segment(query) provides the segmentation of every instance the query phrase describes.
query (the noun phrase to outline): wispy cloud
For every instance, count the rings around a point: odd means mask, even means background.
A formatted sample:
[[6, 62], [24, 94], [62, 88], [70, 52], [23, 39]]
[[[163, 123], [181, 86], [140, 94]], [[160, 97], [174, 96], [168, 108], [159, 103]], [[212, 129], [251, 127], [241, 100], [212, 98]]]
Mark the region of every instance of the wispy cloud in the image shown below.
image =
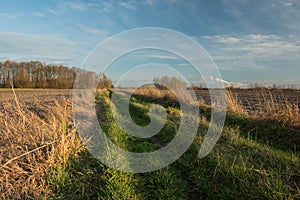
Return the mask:
[[40, 17], [40, 18], [45, 16], [45, 13], [39, 12], [32, 12], [31, 15], [35, 17]]
[[115, 8], [115, 6], [113, 2], [107, 1], [101, 1], [97, 2], [87, 3], [88, 7], [92, 10], [96, 11], [100, 13], [108, 13], [114, 10]]
[[207, 36], [203, 36], [197, 40], [204, 45], [214, 60], [218, 63], [220, 68], [232, 70], [239, 70], [252, 68], [255, 69], [268, 69], [275, 62], [284, 60], [287, 64], [290, 62], [300, 62], [300, 41], [295, 38], [284, 38], [280, 36], [276, 35], [248, 34], [249, 35], [237, 36], [225, 35]]
[[76, 10], [82, 11], [86, 11], [90, 9], [89, 8], [88, 4], [79, 2], [68, 2], [64, 3], [64, 5]]
[[58, 8], [53, 9], [49, 8], [46, 10], [49, 14], [50, 13], [54, 15], [58, 15], [56, 16], [62, 15], [65, 11], [66, 10], [65, 7], [60, 7]]
[[19, 57], [13, 58], [1, 59], [0, 57], [0, 61], [2, 61], [2, 62], [6, 60], [13, 60], [19, 62], [37, 61], [40, 61], [47, 64], [64, 65], [68, 65], [72, 64], [73, 60], [74, 59], [66, 58], [51, 57], [47, 56], [28, 56], [24, 57]]
[[156, 0], [147, 0], [143, 2], [146, 3], [144, 4], [151, 6], [153, 6], [156, 2]]
[[106, 29], [102, 29], [94, 26], [88, 26], [78, 23], [77, 26], [84, 32], [90, 34], [97, 35], [106, 36], [108, 35], [108, 31]]
[[7, 13], [0, 13], [0, 18], [14, 19], [18, 18], [14, 15]]
[[[58, 16], [63, 14], [70, 9], [75, 10], [82, 12], [93, 11], [100, 13], [108, 13], [112, 11], [117, 8], [116, 7], [117, 3], [108, 1], [97, 1], [93, 2], [85, 2], [87, 3], [79, 2], [64, 2], [59, 4], [55, 7], [46, 9], [47, 12]], [[121, 6], [133, 9], [135, 5], [128, 2], [121, 2], [120, 4]]]
[[121, 2], [120, 5], [125, 8], [127, 9], [136, 10], [137, 8], [136, 2], [131, 1], [127, 1], [125, 2]]
[[47, 12], [54, 15], [59, 16], [65, 13], [68, 9], [72, 9], [80, 11], [85, 11], [89, 10], [89, 8], [88, 4], [77, 2], [64, 2], [59, 4], [55, 7], [54, 8], [50, 8], [46, 9]]
[[[158, 1], [156, 0], [145, 0], [139, 1], [129, 0], [131, 1], [126, 1], [120, 2], [120, 6], [126, 9], [135, 10], [137, 10], [139, 7], [144, 6], [152, 6]], [[175, 1], [177, 0], [172, 0]], [[172, 3], [171, 1], [170, 3]]]
[[105, 30], [97, 29], [90, 28], [86, 27], [85, 29], [84, 27], [84, 31], [87, 33], [99, 35], [105, 35], [107, 32]]
[[285, 7], [290, 7], [294, 5], [295, 5], [295, 1], [291, 0], [284, 0], [280, 1], [280, 4], [284, 6]]
[[130, 0], [128, 1], [103, 1], [81, 2], [63, 2], [59, 4], [55, 7], [49, 8], [46, 9], [46, 12], [58, 16], [62, 15], [70, 9], [76, 10], [81, 12], [94, 11], [100, 13], [109, 13], [118, 9], [138, 10], [141, 6], [153, 6], [156, 2], [158, 0], [154, 0], [138, 1]]
[[143, 53], [145, 54], [135, 55], [131, 55], [134, 57], [140, 59], [156, 59], [171, 60], [178, 60], [181, 58], [175, 55], [167, 55], [159, 54], [155, 54]]
[[232, 44], [237, 43], [241, 41], [241, 39], [236, 37], [230, 36], [220, 35], [216, 35], [214, 36], [202, 36], [202, 39], [214, 40], [220, 43], [228, 44]]
[[16, 59], [20, 58], [24, 59], [35, 58], [41, 58], [41, 61], [50, 60], [54, 62], [56, 60], [61, 62], [63, 59], [63, 62], [68, 61], [71, 65], [71, 63], [75, 63], [79, 64], [81, 62], [74, 59], [80, 59], [80, 55], [84, 56], [86, 53], [81, 49], [82, 43], [74, 42], [64, 38], [52, 35], [40, 35], [28, 34], [12, 32], [0, 32], [0, 54], [4, 55], [8, 55]]

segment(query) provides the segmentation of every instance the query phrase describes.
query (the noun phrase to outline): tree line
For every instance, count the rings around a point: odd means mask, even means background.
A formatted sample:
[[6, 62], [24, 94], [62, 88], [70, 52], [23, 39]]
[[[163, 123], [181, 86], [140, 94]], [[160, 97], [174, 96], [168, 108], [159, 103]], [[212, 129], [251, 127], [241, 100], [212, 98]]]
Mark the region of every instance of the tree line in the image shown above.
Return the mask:
[[153, 80], [154, 83], [156, 88], [162, 90], [166, 90], [171, 88], [178, 91], [182, 91], [186, 90], [187, 87], [187, 83], [183, 80], [177, 77], [174, 77], [165, 76], [161, 77], [155, 77]]
[[[0, 88], [8, 88], [13, 86], [15, 88], [44, 88], [67, 89], [72, 89], [75, 81], [78, 70], [84, 70], [79, 68], [75, 67], [70, 68], [62, 65], [58, 65], [44, 64], [38, 61], [22, 62], [17, 62], [8, 60], [4, 62], [0, 62]], [[112, 81], [108, 78], [102, 73], [98, 75], [94, 72], [88, 72], [99, 79], [98, 88], [108, 88], [112, 87]]]

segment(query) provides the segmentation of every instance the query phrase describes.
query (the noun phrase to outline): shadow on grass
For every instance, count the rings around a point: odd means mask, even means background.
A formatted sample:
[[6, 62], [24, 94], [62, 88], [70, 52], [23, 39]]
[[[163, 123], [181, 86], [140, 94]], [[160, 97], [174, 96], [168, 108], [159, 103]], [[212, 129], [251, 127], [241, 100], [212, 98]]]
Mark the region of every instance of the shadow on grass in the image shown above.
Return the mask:
[[[300, 181], [299, 173], [300, 165], [299, 158], [287, 152], [274, 149], [269, 145], [271, 140], [273, 145], [278, 145], [278, 149], [289, 149], [285, 140], [281, 141], [271, 134], [279, 130], [279, 134], [284, 134], [284, 128], [267, 122], [256, 121], [244, 116], [228, 113], [224, 130], [219, 142], [210, 154], [201, 160], [197, 156], [206, 127], [206, 123], [200, 122], [199, 132], [193, 143], [180, 159], [165, 168], [152, 172], [140, 174], [125, 173], [105, 167], [86, 151], [81, 152], [77, 157], [69, 158], [68, 163], [64, 168], [53, 168], [49, 173], [47, 180], [49, 184], [55, 191], [54, 199], [70, 199], [292, 199], [299, 196], [298, 188]], [[175, 133], [174, 124], [170, 124], [169, 129], [163, 130], [164, 134], [158, 135], [156, 144], [153, 140], [143, 139], [139, 140], [127, 136], [115, 125], [109, 110], [109, 101], [106, 95], [97, 98], [100, 124], [111, 139], [118, 145], [127, 150], [139, 152], [153, 151], [154, 149], [161, 148], [164, 144], [161, 140], [170, 141]], [[146, 97], [138, 97], [133, 105], [133, 110], [138, 109], [146, 103], [157, 103], [152, 99], [148, 102]], [[210, 109], [206, 107], [201, 107], [201, 114], [209, 120], [210, 114]], [[133, 118], [137, 117], [146, 121], [145, 110], [137, 113], [132, 113]], [[165, 103], [165, 108], [171, 107]]]
[[[290, 151], [294, 153], [300, 153], [300, 131], [293, 127], [285, 127], [273, 121], [261, 120], [255, 119], [244, 115], [231, 112], [228, 111], [226, 116], [225, 125], [230, 127], [239, 128], [242, 136], [246, 138], [250, 138], [260, 143], [269, 145], [275, 148], [286, 151]], [[142, 102], [157, 103], [167, 108], [172, 107], [179, 108], [179, 102], [175, 99], [165, 97], [161, 98], [150, 97], [146, 96], [133, 94], [132, 96]], [[208, 106], [200, 105], [200, 114], [210, 120], [211, 114], [211, 110]]]
[[46, 180], [49, 187], [53, 192], [53, 194], [49, 199], [96, 199], [103, 194], [101, 194], [102, 188], [105, 184], [103, 177], [105, 167], [97, 160], [86, 150], [84, 150], [74, 157], [68, 159], [65, 166], [55, 166], [51, 168], [46, 177]]
[[284, 127], [275, 122], [264, 120], [259, 120], [249, 117], [233, 113], [227, 113], [227, 117], [225, 122], [225, 126], [234, 127], [239, 127], [242, 136], [246, 138], [250, 138], [255, 141], [261, 143], [269, 145], [274, 148], [279, 149], [284, 151], [288, 151], [292, 152], [296, 154], [300, 152], [300, 131], [290, 127]]

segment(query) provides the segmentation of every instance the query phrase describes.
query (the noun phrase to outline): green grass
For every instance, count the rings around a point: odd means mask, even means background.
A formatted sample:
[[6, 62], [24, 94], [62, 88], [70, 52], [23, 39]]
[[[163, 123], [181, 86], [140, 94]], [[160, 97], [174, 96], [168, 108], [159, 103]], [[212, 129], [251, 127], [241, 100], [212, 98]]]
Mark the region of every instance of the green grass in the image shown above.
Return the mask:
[[[70, 158], [67, 165], [59, 168], [53, 167], [46, 179], [54, 192], [53, 199], [188, 199], [293, 199], [300, 198], [300, 159], [293, 151], [293, 141], [289, 141], [289, 138], [282, 139], [288, 130], [276, 125], [265, 122], [254, 121], [244, 116], [230, 113], [227, 117], [224, 129], [221, 137], [211, 153], [203, 159], [198, 159], [197, 155], [209, 122], [210, 108], [201, 108], [202, 117], [199, 123], [198, 133], [193, 143], [185, 154], [179, 159], [167, 167], [153, 172], [138, 174], [126, 173], [105, 167], [85, 150]], [[153, 137], [145, 139], [136, 138], [126, 134], [117, 126], [112, 117], [111, 107], [106, 93], [96, 97], [99, 122], [109, 138], [118, 146], [129, 151], [138, 152], [149, 152], [159, 149], [172, 140], [180, 122], [180, 109], [161, 104], [168, 110], [167, 123], [161, 131]], [[130, 105], [130, 111], [132, 118], [137, 124], [146, 125], [150, 122], [147, 113], [153, 100], [149, 103], [143, 99], [132, 97]]]

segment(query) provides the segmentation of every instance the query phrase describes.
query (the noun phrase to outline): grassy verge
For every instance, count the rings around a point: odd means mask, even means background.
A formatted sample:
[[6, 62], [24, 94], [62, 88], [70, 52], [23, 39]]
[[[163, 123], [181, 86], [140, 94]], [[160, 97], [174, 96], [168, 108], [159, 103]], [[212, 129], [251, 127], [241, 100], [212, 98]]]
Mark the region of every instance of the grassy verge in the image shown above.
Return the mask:
[[[68, 166], [64, 168], [62, 181], [57, 179], [58, 172], [49, 180], [56, 186], [61, 183], [61, 188], [56, 188], [55, 193], [60, 197], [100, 199], [291, 199], [300, 198], [299, 186], [300, 182], [300, 161], [298, 156], [292, 152], [287, 143], [275, 137], [271, 140], [268, 136], [264, 137], [263, 135], [273, 135], [275, 130], [286, 132], [279, 127], [263, 122], [249, 120], [246, 116], [233, 114], [228, 115], [225, 127], [222, 136], [213, 150], [208, 156], [202, 159], [197, 159], [197, 154], [203, 138], [204, 133], [209, 123], [209, 108], [202, 108], [203, 115], [200, 121], [198, 134], [189, 150], [179, 159], [169, 166], [154, 172], [139, 174], [124, 173], [104, 166], [92, 158], [87, 152], [83, 152], [68, 161]], [[137, 152], [148, 152], [162, 147], [171, 141], [180, 122], [180, 111], [176, 108], [164, 105], [168, 110], [168, 118], [165, 127], [154, 137], [147, 139], [141, 139], [129, 136], [118, 127], [112, 117], [110, 101], [105, 94], [97, 97], [99, 120], [102, 127], [113, 142], [125, 150]], [[151, 103], [137, 98], [132, 98], [130, 105], [131, 115], [134, 121], [142, 125], [149, 123], [149, 119], [147, 115]], [[251, 130], [251, 126], [258, 128], [254, 131]], [[253, 132], [257, 133], [254, 137]]]

